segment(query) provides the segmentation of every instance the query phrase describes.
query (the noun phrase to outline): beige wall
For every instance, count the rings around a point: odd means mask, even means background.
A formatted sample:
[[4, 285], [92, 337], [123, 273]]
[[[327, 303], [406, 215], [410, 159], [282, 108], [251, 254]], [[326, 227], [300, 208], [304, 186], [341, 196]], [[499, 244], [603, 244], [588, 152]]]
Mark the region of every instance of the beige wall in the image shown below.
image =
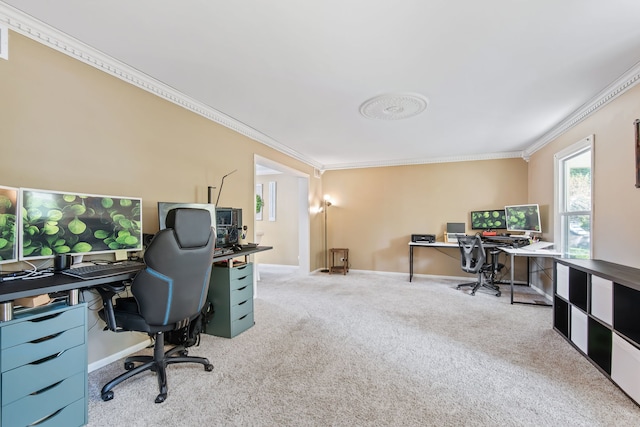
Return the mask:
[[[412, 233], [436, 234], [438, 240], [442, 241], [447, 222], [465, 222], [470, 233], [470, 211], [475, 210], [501, 208], [510, 203], [522, 203], [527, 201], [527, 163], [521, 159], [496, 160], [330, 171], [323, 174], [323, 185], [325, 193], [330, 195], [336, 204], [328, 209], [328, 247], [344, 247], [350, 249], [350, 262], [353, 269], [409, 273], [409, 254], [408, 243]], [[415, 250], [414, 273], [462, 276], [458, 249], [445, 249], [441, 250], [421, 248]]]
[[[254, 190], [253, 161], [256, 154], [313, 176], [313, 168], [89, 66], [12, 32], [10, 36], [11, 60], [0, 62], [0, 141], [3, 151], [0, 185], [143, 197], [145, 231], [153, 234], [157, 229], [156, 201], [207, 202], [207, 186], [219, 186], [221, 177], [235, 168], [239, 171], [226, 179], [220, 205], [242, 207], [249, 236], [253, 235]], [[544, 238], [553, 240], [553, 153], [591, 134], [595, 134], [595, 208], [593, 233], [594, 257], [639, 267], [638, 252], [633, 245], [640, 226], [635, 219], [640, 203], [635, 185], [633, 121], [640, 116], [640, 88], [635, 87], [533, 155], [529, 163], [515, 159], [329, 171], [319, 179], [309, 179], [311, 270], [324, 266], [323, 215], [314, 212], [324, 194], [330, 194], [337, 203], [328, 210], [328, 247], [349, 247], [352, 269], [408, 272], [408, 241], [411, 233], [435, 233], [441, 240], [446, 222], [466, 222], [469, 227], [469, 210], [499, 208], [509, 203], [534, 202], [541, 204]], [[416, 256], [416, 273], [460, 275], [458, 256], [453, 250]]]
[[[262, 220], [256, 222], [256, 232], [263, 232], [260, 245], [273, 246], [273, 250], [261, 254], [260, 262], [267, 264], [290, 265], [299, 265], [298, 218], [299, 211], [298, 194], [298, 177], [285, 174], [256, 176], [256, 184], [263, 184], [263, 197], [265, 204], [263, 208]], [[269, 221], [270, 196], [269, 182], [276, 182], [276, 221]]]
[[553, 182], [554, 154], [590, 135], [594, 134], [594, 167], [593, 174], [594, 192], [593, 196], [594, 206], [592, 232], [593, 258], [640, 268], [640, 246], [636, 243], [640, 233], [640, 189], [635, 188], [635, 147], [633, 122], [640, 117], [640, 86], [635, 86], [534, 154], [530, 160], [529, 177], [529, 187], [530, 199], [549, 205], [552, 213], [554, 204]]
[[[254, 187], [254, 153], [312, 176], [313, 168], [143, 90], [15, 33], [10, 32], [11, 57], [8, 61], [0, 60], [0, 140], [2, 147], [2, 166], [0, 170], [0, 184], [17, 187], [27, 187], [87, 193], [143, 197], [143, 231], [153, 234], [158, 228], [156, 202], [161, 201], [188, 202], [207, 202], [207, 186], [220, 187], [221, 177], [235, 169], [239, 170], [225, 179], [220, 205], [242, 208], [245, 213], [244, 223], [249, 226], [248, 235], [253, 237]], [[323, 248], [312, 242], [318, 242], [322, 224], [312, 218], [311, 229], [312, 254], [318, 259]], [[316, 199], [322, 196], [320, 180], [310, 180], [309, 194]], [[218, 189], [213, 191], [214, 202]]]

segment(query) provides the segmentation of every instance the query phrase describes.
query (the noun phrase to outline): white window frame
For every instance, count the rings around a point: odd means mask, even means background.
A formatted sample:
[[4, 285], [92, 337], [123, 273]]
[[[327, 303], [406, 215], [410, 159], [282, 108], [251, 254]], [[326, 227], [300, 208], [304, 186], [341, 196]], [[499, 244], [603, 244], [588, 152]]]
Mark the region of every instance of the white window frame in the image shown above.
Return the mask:
[[[590, 228], [589, 251], [589, 258], [592, 258], [593, 246], [593, 219], [594, 197], [594, 182], [595, 178], [594, 169], [595, 160], [594, 141], [594, 135], [590, 135], [555, 154], [554, 157], [554, 198], [555, 202], [554, 215], [554, 238], [556, 245], [556, 249], [562, 252], [562, 257], [568, 257], [566, 239], [569, 233], [564, 230], [565, 225], [564, 216], [589, 215]], [[572, 158], [586, 151], [591, 151], [591, 203], [589, 211], [573, 211], [569, 212], [565, 211], [565, 186], [563, 169], [563, 162]]]

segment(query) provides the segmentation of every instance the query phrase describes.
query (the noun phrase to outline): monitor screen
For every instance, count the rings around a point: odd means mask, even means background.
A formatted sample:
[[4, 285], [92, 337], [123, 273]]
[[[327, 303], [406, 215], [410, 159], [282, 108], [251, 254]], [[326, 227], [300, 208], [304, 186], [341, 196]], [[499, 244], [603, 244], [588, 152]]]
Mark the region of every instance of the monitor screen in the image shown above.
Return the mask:
[[0, 186], [0, 264], [4, 263], [17, 262], [18, 258], [18, 247], [17, 218], [18, 200], [19, 190], [15, 188]]
[[539, 204], [525, 204], [523, 205], [519, 205], [505, 206], [506, 219], [508, 231], [516, 231], [542, 233], [539, 209]]
[[215, 205], [211, 204], [197, 203], [184, 203], [162, 202], [158, 202], [158, 207], [159, 229], [161, 230], [166, 228], [166, 217], [168, 212], [172, 209], [180, 207], [192, 208], [196, 208], [208, 210], [211, 216], [211, 224], [215, 229], [215, 222], [216, 214]]
[[505, 209], [492, 209], [494, 210], [471, 211], [471, 228], [474, 230], [481, 230], [504, 229], [506, 228]]
[[216, 209], [216, 222], [217, 232], [216, 247], [221, 248], [233, 246], [239, 244], [240, 240], [240, 232], [242, 228], [242, 209], [238, 208], [220, 207]]
[[20, 219], [22, 234], [19, 257], [23, 260], [52, 257], [57, 254], [83, 254], [112, 253], [118, 251], [136, 251], [142, 249], [142, 200], [138, 198], [72, 193], [30, 189], [21, 189], [20, 200], [21, 212]]

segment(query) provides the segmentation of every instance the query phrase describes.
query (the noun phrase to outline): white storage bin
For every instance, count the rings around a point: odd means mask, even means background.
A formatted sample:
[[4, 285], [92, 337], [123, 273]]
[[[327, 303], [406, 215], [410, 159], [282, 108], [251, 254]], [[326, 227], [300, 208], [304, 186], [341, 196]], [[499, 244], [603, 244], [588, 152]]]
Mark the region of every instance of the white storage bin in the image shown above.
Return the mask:
[[611, 375], [612, 380], [618, 384], [629, 396], [637, 402], [640, 402], [640, 350], [615, 333], [614, 332], [613, 339]]
[[569, 299], [569, 267], [558, 263], [556, 264], [557, 286], [556, 293], [563, 298], [568, 301]]
[[613, 322], [613, 283], [609, 280], [604, 279], [598, 276], [592, 275], [591, 280], [591, 314], [611, 326]]
[[586, 355], [588, 351], [588, 321], [587, 315], [574, 306], [571, 306], [571, 329], [570, 340]]

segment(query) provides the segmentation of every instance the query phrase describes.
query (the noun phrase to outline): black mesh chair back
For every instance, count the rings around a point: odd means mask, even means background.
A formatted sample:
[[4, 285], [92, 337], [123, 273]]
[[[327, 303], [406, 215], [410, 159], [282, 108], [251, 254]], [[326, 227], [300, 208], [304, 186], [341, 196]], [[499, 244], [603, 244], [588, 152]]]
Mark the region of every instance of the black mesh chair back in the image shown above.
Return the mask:
[[486, 254], [480, 235], [476, 235], [474, 236], [458, 236], [458, 242], [461, 254], [461, 267], [464, 272], [477, 274], [482, 269], [486, 261]]
[[495, 272], [494, 265], [488, 261], [486, 252], [480, 234], [472, 236], [458, 236], [458, 243], [461, 255], [461, 269], [466, 272], [479, 275], [477, 281], [457, 285], [457, 289], [464, 287], [472, 287], [471, 295], [475, 295], [476, 291], [481, 287], [490, 289], [496, 292], [496, 297], [501, 295], [499, 286], [494, 283]]

